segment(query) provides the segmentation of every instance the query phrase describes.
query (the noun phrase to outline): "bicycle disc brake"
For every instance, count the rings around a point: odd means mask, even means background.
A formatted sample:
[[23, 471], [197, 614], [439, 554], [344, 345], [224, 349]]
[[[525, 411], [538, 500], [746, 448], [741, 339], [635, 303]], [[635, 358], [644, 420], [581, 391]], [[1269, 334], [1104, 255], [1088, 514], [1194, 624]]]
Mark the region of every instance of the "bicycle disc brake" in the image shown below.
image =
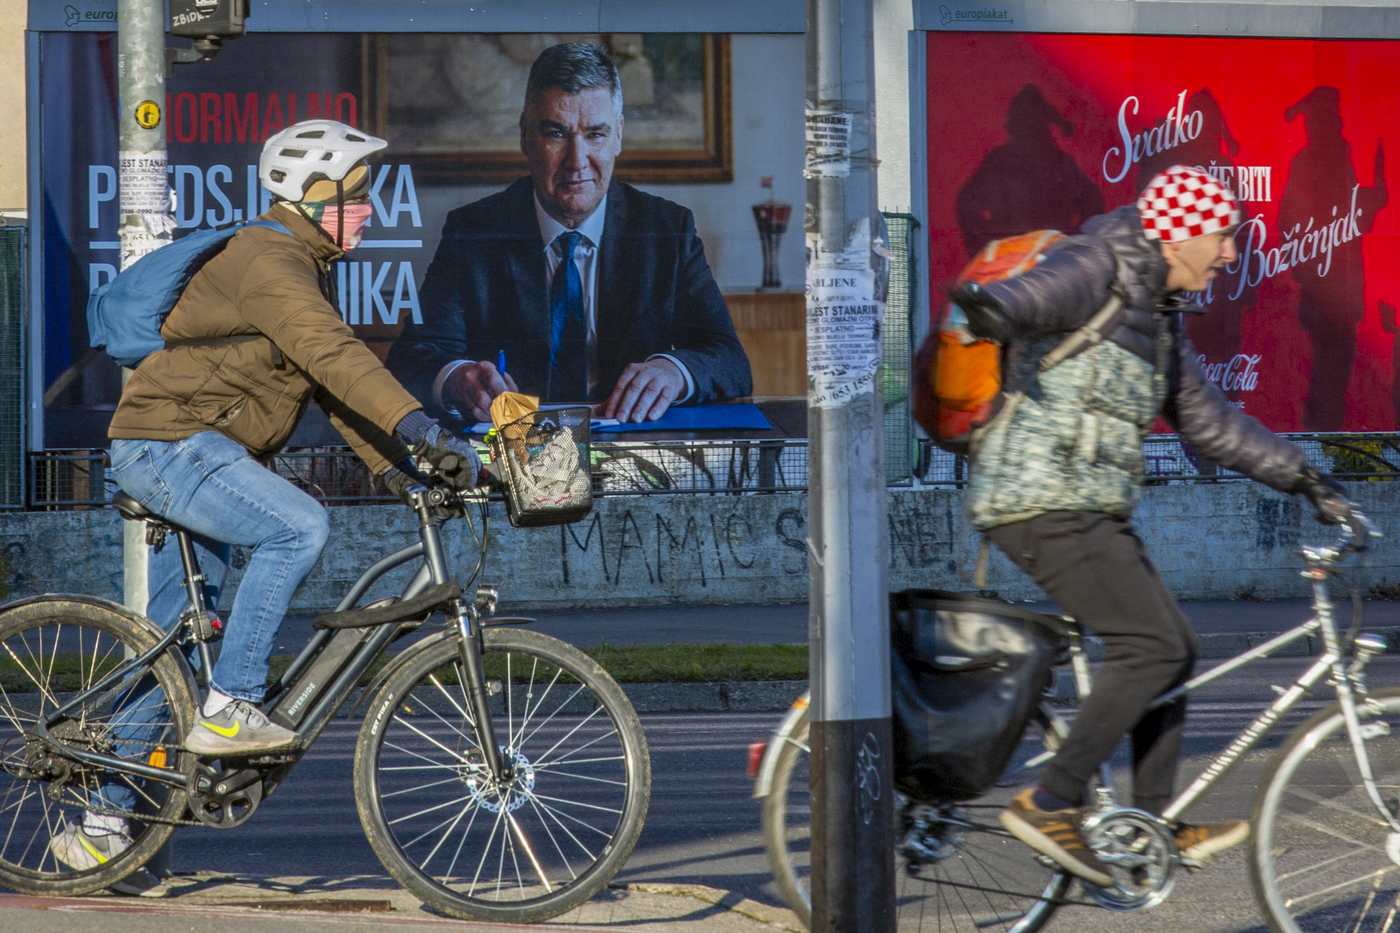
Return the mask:
[[256, 810], [263, 797], [263, 784], [261, 774], [245, 786], [237, 787], [247, 773], [245, 769], [237, 768], [221, 771], [206, 763], [196, 760], [186, 772], [189, 810], [200, 823], [218, 829], [231, 829], [244, 823]]
[[1115, 880], [1114, 888], [1100, 888], [1086, 882], [1082, 886], [1087, 896], [1101, 907], [1122, 912], [1140, 911], [1157, 905], [1167, 897], [1173, 887], [1178, 856], [1174, 834], [1167, 825], [1150, 813], [1130, 808], [1115, 808], [1090, 814], [1082, 826], [1083, 837], [1101, 863], [1107, 866]]

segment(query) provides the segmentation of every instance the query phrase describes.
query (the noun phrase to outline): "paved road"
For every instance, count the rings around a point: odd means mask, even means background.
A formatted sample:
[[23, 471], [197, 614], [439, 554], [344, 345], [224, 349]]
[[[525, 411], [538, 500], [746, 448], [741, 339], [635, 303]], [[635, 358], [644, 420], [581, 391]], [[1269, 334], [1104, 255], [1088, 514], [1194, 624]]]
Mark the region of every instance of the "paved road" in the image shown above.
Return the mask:
[[[699, 714], [644, 715], [656, 775], [650, 815], [638, 849], [617, 881], [634, 884], [699, 883], [760, 904], [777, 905], [758, 833], [758, 808], [743, 772], [746, 744], [767, 734], [778, 718], [771, 714]], [[184, 830], [176, 838], [177, 865], [257, 877], [310, 876], [310, 889], [333, 893], [352, 877], [354, 886], [383, 894], [393, 890], [361, 834], [351, 798], [350, 762], [357, 725], [338, 722], [329, 730], [290, 779], [248, 824], [232, 831]], [[1211, 870], [1183, 879], [1171, 900], [1151, 913], [1122, 916], [1088, 908], [1067, 908], [1053, 921], [1050, 930], [1116, 933], [1265, 933], [1249, 892], [1243, 853], [1231, 851]], [[1183, 772], [1198, 770], [1243, 727], [1256, 709], [1271, 699], [1270, 683], [1283, 683], [1302, 668], [1302, 658], [1263, 661], [1230, 683], [1206, 688], [1199, 696], [1189, 725]], [[1244, 761], [1192, 815], [1202, 819], [1245, 815], [1268, 756], [1257, 752]], [[715, 907], [647, 929], [724, 930], [724, 910]], [[44, 930], [91, 930], [91, 915], [49, 911]], [[1380, 658], [1373, 666], [1374, 685], [1400, 685], [1400, 658]], [[181, 928], [197, 930], [233, 929], [230, 917], [203, 921], [191, 916], [181, 921]], [[0, 928], [12, 929], [10, 922], [34, 914], [8, 908], [0, 897]], [[236, 929], [248, 932], [280, 928], [264, 920], [240, 921]], [[132, 910], [160, 909], [154, 902], [128, 902]], [[1309, 701], [1289, 721], [1294, 722], [1321, 701]], [[1277, 746], [1286, 730], [1265, 741], [1264, 750]]]

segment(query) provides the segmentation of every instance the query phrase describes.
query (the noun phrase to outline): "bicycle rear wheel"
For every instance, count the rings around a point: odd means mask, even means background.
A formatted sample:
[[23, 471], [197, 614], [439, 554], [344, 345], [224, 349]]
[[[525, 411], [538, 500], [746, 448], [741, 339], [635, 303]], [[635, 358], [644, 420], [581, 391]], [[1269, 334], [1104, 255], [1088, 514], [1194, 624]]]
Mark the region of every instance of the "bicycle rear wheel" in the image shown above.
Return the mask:
[[485, 631], [483, 656], [497, 741], [515, 774], [506, 784], [496, 784], [484, 763], [464, 691], [457, 639], [447, 639], [424, 647], [388, 680], [368, 709], [355, 757], [356, 800], [368, 839], [385, 867], [402, 885], [434, 909], [462, 919], [514, 923], [538, 922], [568, 911], [603, 889], [631, 854], [641, 831], [649, 801], [651, 775], [647, 743], [634, 709], [612, 678], [583, 652], [548, 636], [528, 631], [492, 628]]
[[[1000, 784], [989, 794], [965, 804], [934, 807], [899, 797], [896, 897], [898, 929], [902, 933], [954, 933], [991, 930], [997, 933], [1033, 933], [1047, 923], [1071, 883], [1071, 875], [1049, 865], [998, 825], [996, 816], [1014, 794], [1011, 786], [1028, 779], [1024, 766], [1051, 745], [1049, 717], [1038, 711], [1035, 728], [1029, 731]], [[778, 755], [772, 787], [763, 804], [763, 835], [776, 886], [800, 920], [810, 928], [810, 823], [808, 721], [806, 711], [771, 753]]]
[[[67, 759], [34, 732], [39, 719], [117, 670], [125, 661], [149, 650], [157, 643], [157, 633], [117, 608], [75, 598], [53, 597], [22, 602], [0, 610], [0, 885], [25, 893], [41, 895], [79, 895], [103, 889], [121, 880], [146, 862], [170, 836], [176, 826], [154, 820], [179, 818], [187, 808], [184, 791]], [[50, 729], [50, 735], [70, 746], [143, 763], [163, 757], [170, 767], [183, 768], [191, 757], [178, 749], [191, 724], [194, 700], [188, 668], [168, 650], [144, 672], [139, 671], [75, 709]], [[56, 858], [55, 850], [73, 853], [77, 841], [60, 839], [72, 827], [81, 826], [89, 809], [114, 817], [129, 814], [129, 833], [121, 843], [105, 840], [91, 866], [80, 871]], [[109, 850], [129, 841], [129, 847], [115, 855]]]
[[[1362, 784], [1340, 703], [1325, 707], [1297, 728], [1278, 752], [1256, 794], [1252, 816], [1254, 834], [1249, 851], [1251, 878], [1260, 907], [1274, 933], [1383, 933], [1400, 928], [1400, 836], [1393, 832]], [[1367, 756], [1382, 799], [1393, 814], [1400, 809], [1400, 688], [1373, 690], [1368, 700], [1357, 704]]]

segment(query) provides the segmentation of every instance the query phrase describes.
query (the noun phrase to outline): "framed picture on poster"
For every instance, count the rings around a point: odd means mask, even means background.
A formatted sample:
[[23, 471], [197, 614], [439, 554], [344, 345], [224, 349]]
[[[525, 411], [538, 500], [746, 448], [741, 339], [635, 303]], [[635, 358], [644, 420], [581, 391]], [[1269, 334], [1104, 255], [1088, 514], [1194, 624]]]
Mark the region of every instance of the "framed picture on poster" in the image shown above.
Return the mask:
[[563, 42], [594, 42], [605, 46], [618, 66], [624, 97], [624, 147], [617, 164], [617, 178], [634, 183], [697, 183], [733, 181], [729, 36], [724, 34], [452, 34], [406, 33], [365, 36], [363, 51], [368, 130], [391, 141], [388, 161], [412, 161], [419, 181], [441, 185], [491, 185], [511, 182], [528, 171], [519, 144], [518, 126], [530, 65], [544, 48]]

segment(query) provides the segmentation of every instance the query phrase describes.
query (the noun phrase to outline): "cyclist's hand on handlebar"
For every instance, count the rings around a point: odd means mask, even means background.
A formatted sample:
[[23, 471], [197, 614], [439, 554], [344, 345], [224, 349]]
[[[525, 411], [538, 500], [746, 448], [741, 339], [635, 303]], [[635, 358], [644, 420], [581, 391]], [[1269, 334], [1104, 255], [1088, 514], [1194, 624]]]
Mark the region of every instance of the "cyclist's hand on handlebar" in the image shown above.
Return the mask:
[[1345, 488], [1335, 479], [1311, 466], [1305, 466], [1294, 489], [1296, 493], [1306, 496], [1315, 508], [1318, 520], [1325, 524], [1348, 524], [1354, 515], [1351, 503], [1347, 497]]
[[479, 457], [470, 442], [455, 436], [417, 409], [403, 418], [395, 428], [395, 433], [407, 441], [414, 452], [424, 457], [439, 476], [455, 489], [469, 489], [475, 487], [482, 469]]
[[429, 482], [428, 478], [421, 474], [413, 465], [411, 459], [407, 459], [397, 464], [392, 466], [380, 477], [389, 491], [397, 495], [407, 504], [412, 504], [408, 492], [415, 486], [426, 486]]

